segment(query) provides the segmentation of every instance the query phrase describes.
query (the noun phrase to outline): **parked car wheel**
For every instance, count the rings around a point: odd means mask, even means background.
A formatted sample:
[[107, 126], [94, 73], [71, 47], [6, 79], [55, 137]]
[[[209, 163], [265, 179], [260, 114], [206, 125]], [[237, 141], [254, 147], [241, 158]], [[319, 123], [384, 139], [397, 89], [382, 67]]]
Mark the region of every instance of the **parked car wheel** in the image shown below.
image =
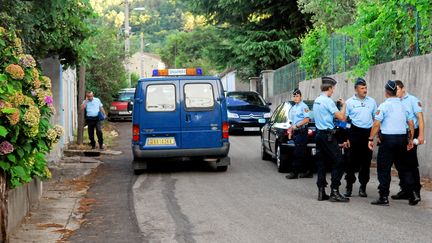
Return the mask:
[[278, 171], [278, 172], [282, 173], [287, 172], [287, 161], [283, 159], [281, 153], [281, 149], [280, 145], [277, 145], [276, 148], [276, 163]]
[[265, 148], [264, 146], [264, 142], [262, 138], [261, 140], [261, 156], [262, 160], [271, 160], [271, 156], [267, 153]]

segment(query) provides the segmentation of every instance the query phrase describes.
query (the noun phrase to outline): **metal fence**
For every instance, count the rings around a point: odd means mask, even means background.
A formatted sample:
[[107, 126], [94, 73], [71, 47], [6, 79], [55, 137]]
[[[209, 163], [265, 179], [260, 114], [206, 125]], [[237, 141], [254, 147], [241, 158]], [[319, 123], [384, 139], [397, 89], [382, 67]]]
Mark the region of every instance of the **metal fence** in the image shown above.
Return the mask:
[[295, 61], [291, 63], [280, 68], [276, 70], [275, 70], [274, 74], [273, 91], [275, 95], [278, 94], [290, 91], [297, 87], [298, 87], [300, 81], [305, 80], [306, 78], [306, 72], [300, 68], [298, 61]]
[[[385, 46], [380, 47], [380, 50], [375, 57], [375, 63], [378, 64], [429, 53], [432, 51], [432, 41], [425, 40], [426, 35], [420, 35], [421, 31], [432, 26], [421, 26], [419, 15], [415, 8], [407, 7], [407, 11], [412, 11], [412, 15], [413, 25], [411, 30], [413, 34], [409, 35], [395, 36], [387, 37], [391, 40], [395, 38]], [[368, 40], [360, 40], [355, 45], [350, 37], [338, 34], [333, 34], [330, 38], [323, 40], [322, 51], [323, 55], [320, 57], [319, 64], [318, 76], [330, 75], [338, 73], [352, 70], [355, 65], [359, 63], [359, 57], [357, 50], [354, 46], [359, 45], [368, 45]], [[307, 78], [306, 71], [301, 68], [297, 60], [276, 70], [274, 74], [273, 90], [275, 95], [290, 91], [297, 87], [299, 83]]]

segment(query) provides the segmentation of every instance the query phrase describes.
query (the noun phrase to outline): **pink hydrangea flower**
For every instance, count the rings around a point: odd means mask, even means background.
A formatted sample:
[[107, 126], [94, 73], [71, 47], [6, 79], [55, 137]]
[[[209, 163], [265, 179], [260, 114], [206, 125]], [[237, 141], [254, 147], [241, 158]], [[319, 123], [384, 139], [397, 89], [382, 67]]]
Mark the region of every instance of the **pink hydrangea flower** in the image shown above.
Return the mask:
[[49, 106], [53, 104], [53, 100], [51, 96], [47, 96], [44, 98], [44, 102], [48, 105], [49, 105]]
[[5, 155], [13, 152], [14, 150], [14, 148], [12, 144], [7, 141], [2, 141], [4, 142], [0, 143], [0, 155]]

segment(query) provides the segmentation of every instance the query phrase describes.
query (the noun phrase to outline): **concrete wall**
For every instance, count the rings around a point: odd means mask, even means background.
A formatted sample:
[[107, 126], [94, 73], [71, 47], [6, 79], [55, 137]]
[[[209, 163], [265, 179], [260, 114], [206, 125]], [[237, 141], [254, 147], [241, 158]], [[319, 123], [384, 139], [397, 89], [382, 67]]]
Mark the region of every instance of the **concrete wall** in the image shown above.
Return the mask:
[[48, 58], [40, 61], [42, 69], [43, 75], [48, 76], [51, 80], [54, 105], [56, 112], [52, 117], [50, 122], [54, 125], [57, 124], [61, 125], [64, 129], [64, 135], [58, 143], [56, 144], [47, 158], [49, 162], [56, 162], [63, 156], [62, 151], [67, 144], [73, 141], [73, 135], [77, 127], [77, 75], [75, 69], [68, 69], [64, 70], [57, 58]]
[[269, 97], [272, 97], [274, 93], [273, 90], [274, 75], [274, 71], [272, 70], [265, 70], [263, 71], [262, 71], [260, 76], [263, 84], [263, 97], [266, 101]]
[[25, 216], [27, 216], [30, 210], [33, 206], [37, 205], [39, 201], [42, 194], [42, 183], [39, 179], [34, 179], [33, 181], [27, 184], [17, 188], [8, 191], [8, 201], [7, 205], [8, 211], [8, 221], [7, 234], [11, 233], [16, 227], [20, 225]]
[[[386, 81], [390, 79], [394, 80], [398, 79], [404, 82], [408, 92], [416, 96], [422, 101], [425, 120], [425, 137], [427, 144], [419, 146], [418, 150], [418, 154], [420, 162], [420, 170], [422, 175], [432, 178], [432, 158], [428, 153], [432, 148], [432, 110], [430, 98], [432, 95], [432, 54], [400, 60], [374, 66], [369, 71], [364, 78], [368, 83], [368, 92], [371, 97], [375, 98], [378, 104], [384, 102], [384, 86]], [[333, 99], [341, 97], [347, 99], [354, 94], [354, 89], [352, 81], [348, 80], [348, 73], [342, 73], [331, 76], [338, 81]], [[304, 99], [314, 100], [320, 93], [320, 89], [321, 79], [320, 78], [300, 82], [299, 87], [303, 94]], [[281, 101], [291, 99], [291, 94], [288, 92], [268, 98], [273, 104], [273, 108], [277, 106]]]

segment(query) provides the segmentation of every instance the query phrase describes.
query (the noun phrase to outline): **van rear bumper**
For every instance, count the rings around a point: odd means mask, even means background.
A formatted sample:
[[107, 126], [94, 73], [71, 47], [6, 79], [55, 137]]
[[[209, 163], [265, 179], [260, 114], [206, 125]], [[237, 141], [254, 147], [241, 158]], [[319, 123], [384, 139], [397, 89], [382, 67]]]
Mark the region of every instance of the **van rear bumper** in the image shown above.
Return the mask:
[[230, 146], [230, 142], [224, 142], [222, 147], [214, 148], [207, 148], [189, 149], [185, 149], [151, 150], [144, 150], [140, 149], [139, 145], [132, 145], [132, 149], [134, 158], [144, 159], [145, 158], [162, 158], [185, 157], [194, 157], [217, 158], [222, 158], [227, 156], [229, 151]]

